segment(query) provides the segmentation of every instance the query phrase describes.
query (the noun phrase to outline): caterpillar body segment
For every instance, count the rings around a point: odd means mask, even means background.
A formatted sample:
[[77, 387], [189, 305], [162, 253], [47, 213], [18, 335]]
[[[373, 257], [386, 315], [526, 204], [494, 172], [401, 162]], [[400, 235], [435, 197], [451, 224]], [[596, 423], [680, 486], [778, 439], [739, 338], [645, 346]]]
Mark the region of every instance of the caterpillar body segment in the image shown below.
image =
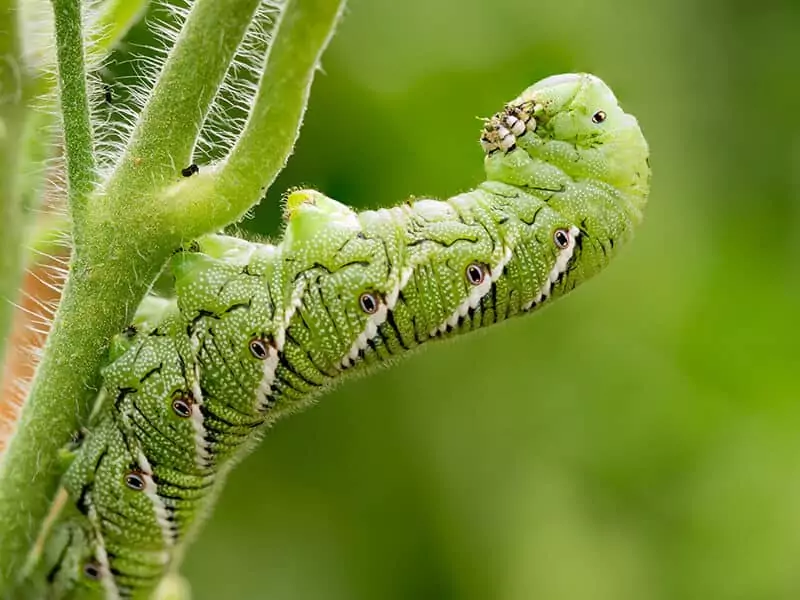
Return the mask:
[[200, 239], [193, 249], [176, 253], [170, 266], [175, 279], [175, 299], [147, 299], [132, 328], [113, 341], [110, 365], [104, 370], [104, 402], [93, 431], [88, 435], [63, 481], [69, 499], [49, 531], [27, 585], [45, 598], [148, 598], [178, 566], [183, 546], [211, 504], [231, 466], [251, 448], [272, 421], [302, 407], [345, 376], [391, 361], [429, 341], [472, 331], [532, 311], [567, 292], [605, 267], [641, 220], [649, 189], [648, 147], [634, 118], [622, 111], [609, 87], [592, 75], [562, 75], [537, 83], [487, 121], [481, 139], [488, 179], [474, 190], [444, 200], [418, 199], [390, 208], [358, 212], [314, 190], [295, 191], [286, 198], [284, 236], [277, 244], [258, 244], [220, 235]]

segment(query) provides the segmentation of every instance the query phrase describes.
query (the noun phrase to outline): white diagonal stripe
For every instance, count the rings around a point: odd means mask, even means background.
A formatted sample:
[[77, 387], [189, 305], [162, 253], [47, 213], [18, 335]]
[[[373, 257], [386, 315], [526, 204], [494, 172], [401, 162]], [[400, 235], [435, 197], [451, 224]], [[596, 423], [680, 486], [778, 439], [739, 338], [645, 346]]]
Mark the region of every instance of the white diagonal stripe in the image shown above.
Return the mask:
[[489, 293], [494, 282], [501, 276], [506, 265], [511, 259], [513, 255], [513, 251], [510, 247], [506, 247], [503, 256], [497, 264], [492, 267], [488, 276], [478, 285], [473, 287], [467, 297], [453, 312], [448, 318], [437, 327], [430, 331], [430, 336], [434, 337], [441, 333], [446, 332], [448, 327], [454, 327], [458, 324], [459, 320], [468, 314], [469, 310], [476, 308], [480, 303], [483, 297]]
[[143, 491], [151, 502], [156, 520], [161, 530], [166, 547], [170, 547], [174, 545], [176, 540], [176, 534], [168, 518], [168, 513], [165, 505], [162, 499], [157, 492], [157, 486], [152, 477], [152, 468], [147, 458], [140, 450], [138, 457], [138, 461], [142, 476], [145, 482], [145, 486]]
[[534, 306], [547, 299], [552, 289], [552, 286], [566, 269], [574, 253], [575, 247], [580, 230], [576, 227], [572, 226], [569, 231], [570, 235], [568, 245], [558, 253], [556, 260], [543, 285], [540, 289], [536, 297], [523, 307], [523, 311], [528, 311]]

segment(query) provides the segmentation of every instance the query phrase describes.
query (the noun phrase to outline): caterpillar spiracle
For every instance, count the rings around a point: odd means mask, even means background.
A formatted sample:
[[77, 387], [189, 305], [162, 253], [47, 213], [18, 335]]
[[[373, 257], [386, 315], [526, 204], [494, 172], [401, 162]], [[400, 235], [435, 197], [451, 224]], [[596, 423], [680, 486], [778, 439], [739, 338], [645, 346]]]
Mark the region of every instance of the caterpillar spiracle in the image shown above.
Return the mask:
[[641, 220], [650, 185], [648, 147], [635, 118], [623, 111], [609, 87], [592, 74], [567, 74], [548, 78], [530, 87], [484, 124], [481, 142], [485, 155], [486, 180], [475, 189], [444, 200], [416, 199], [391, 208], [357, 212], [317, 191], [293, 191], [286, 200], [284, 238], [277, 244], [250, 243], [233, 237], [209, 236], [173, 257], [170, 267], [175, 279], [175, 299], [146, 298], [132, 328], [114, 340], [93, 428], [77, 448], [63, 480], [67, 501], [48, 528], [17, 597], [56, 598], [150, 598], [166, 574], [176, 569], [186, 542], [208, 510], [230, 467], [257, 442], [260, 434], [276, 419], [307, 404], [344, 375], [362, 371], [399, 356], [431, 340], [450, 337], [533, 311], [565, 294], [606, 266]]

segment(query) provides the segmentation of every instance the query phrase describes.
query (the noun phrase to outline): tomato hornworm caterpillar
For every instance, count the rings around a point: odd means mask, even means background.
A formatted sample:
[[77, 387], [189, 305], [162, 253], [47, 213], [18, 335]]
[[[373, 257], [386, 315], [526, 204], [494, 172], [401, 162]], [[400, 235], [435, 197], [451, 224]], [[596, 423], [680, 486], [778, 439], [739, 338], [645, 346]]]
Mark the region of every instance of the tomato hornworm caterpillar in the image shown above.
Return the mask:
[[209, 509], [231, 466], [257, 442], [259, 434], [280, 416], [300, 409], [346, 374], [363, 371], [412, 350], [427, 341], [467, 332], [531, 311], [564, 294], [603, 268], [640, 223], [650, 188], [648, 149], [635, 118], [623, 112], [611, 90], [595, 76], [570, 74], [548, 78], [531, 87], [485, 123], [482, 138], [487, 179], [475, 189], [445, 200], [417, 199], [398, 206], [359, 213], [314, 190], [295, 191], [287, 197], [285, 234], [279, 244], [257, 244], [226, 236], [207, 236], [173, 257], [170, 267], [175, 278], [175, 299], [146, 298], [132, 327], [114, 340], [104, 378], [104, 393], [92, 428], [76, 452], [63, 480], [68, 499], [47, 532], [24, 586], [37, 598], [147, 598], [178, 564], [185, 543]]

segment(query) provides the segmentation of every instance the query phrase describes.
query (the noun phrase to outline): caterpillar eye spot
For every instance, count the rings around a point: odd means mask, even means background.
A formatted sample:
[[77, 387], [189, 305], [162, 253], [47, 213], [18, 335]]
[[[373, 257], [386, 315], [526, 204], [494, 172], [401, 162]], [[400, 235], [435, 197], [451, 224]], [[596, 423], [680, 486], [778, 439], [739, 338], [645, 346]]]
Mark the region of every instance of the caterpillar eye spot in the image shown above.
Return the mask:
[[596, 124], [602, 123], [603, 122], [607, 119], [607, 115], [605, 111], [599, 110], [592, 116], [592, 122]]
[[466, 277], [470, 284], [477, 286], [483, 283], [486, 276], [486, 272], [485, 268], [481, 265], [476, 263], [471, 263], [467, 268], [465, 273]]
[[92, 562], [87, 562], [83, 567], [83, 574], [88, 578], [94, 580], [99, 580], [101, 572], [99, 564]]
[[269, 354], [267, 343], [261, 338], [253, 338], [249, 343], [249, 349], [251, 353], [256, 359], [261, 360], [265, 360], [268, 358]]
[[554, 238], [554, 242], [559, 249], [565, 249], [569, 246], [570, 240], [570, 236], [569, 232], [565, 229], [557, 229], [554, 233], [553, 240]]
[[172, 409], [175, 414], [179, 417], [183, 418], [187, 418], [191, 417], [192, 412], [191, 403], [185, 398], [181, 396], [174, 399], [172, 403]]
[[249, 349], [251, 353], [256, 359], [263, 360], [267, 359], [269, 354], [268, 350], [267, 345], [263, 339], [259, 338], [253, 338], [249, 343]]
[[361, 307], [364, 312], [371, 315], [377, 312], [378, 308], [378, 301], [375, 295], [371, 293], [362, 293], [359, 299], [359, 302]]
[[127, 487], [135, 491], [142, 491], [145, 487], [145, 483], [144, 479], [141, 474], [133, 472], [128, 472], [125, 476], [124, 480]]
[[186, 177], [190, 177], [195, 174], [199, 172], [199, 168], [198, 165], [193, 163], [187, 167], [182, 169], [181, 172], [182, 176]]

